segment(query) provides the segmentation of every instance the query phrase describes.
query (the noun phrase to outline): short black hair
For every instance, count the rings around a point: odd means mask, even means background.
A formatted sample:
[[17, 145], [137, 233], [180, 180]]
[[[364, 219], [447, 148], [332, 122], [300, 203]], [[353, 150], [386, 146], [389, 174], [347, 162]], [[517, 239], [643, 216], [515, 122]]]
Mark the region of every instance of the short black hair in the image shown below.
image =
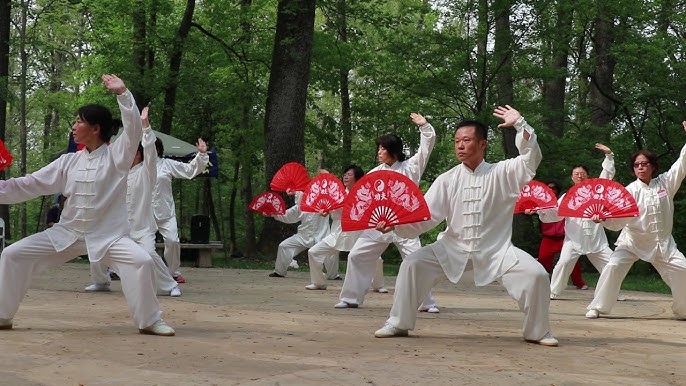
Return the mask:
[[406, 156], [403, 150], [403, 144], [402, 139], [398, 136], [394, 134], [384, 134], [376, 139], [376, 148], [382, 147], [390, 153], [398, 161], [404, 161]]
[[477, 138], [483, 140], [488, 140], [488, 126], [481, 122], [476, 120], [464, 120], [459, 122], [456, 128], [455, 133], [461, 128], [470, 126], [475, 128], [475, 133]]
[[633, 165], [637, 157], [641, 155], [645, 156], [650, 164], [653, 165], [653, 171], [652, 176], [653, 178], [657, 176], [659, 167], [658, 163], [658, 159], [655, 153], [648, 150], [641, 150], [634, 152], [631, 156], [630, 168], [631, 168], [633, 174]]
[[107, 143], [110, 142], [112, 136], [117, 133], [118, 128], [122, 126], [122, 121], [117, 119], [113, 119], [111, 111], [107, 107], [97, 104], [89, 104], [79, 108], [76, 113], [77, 116], [89, 124], [94, 125], [99, 125], [100, 129], [99, 133], [101, 140]]
[[164, 146], [162, 140], [158, 137], [157, 139], [156, 137], [155, 145], [158, 157], [162, 157], [164, 153]]
[[347, 173], [350, 170], [352, 170], [354, 174], [355, 178], [355, 180], [358, 180], [364, 176], [364, 172], [362, 168], [356, 165], [352, 164], [343, 169], [343, 174]]
[[578, 168], [582, 168], [586, 173], [590, 175], [589, 170], [587, 166], [583, 164], [575, 164], [577, 165], [573, 165], [571, 170], [573, 174], [574, 169]]

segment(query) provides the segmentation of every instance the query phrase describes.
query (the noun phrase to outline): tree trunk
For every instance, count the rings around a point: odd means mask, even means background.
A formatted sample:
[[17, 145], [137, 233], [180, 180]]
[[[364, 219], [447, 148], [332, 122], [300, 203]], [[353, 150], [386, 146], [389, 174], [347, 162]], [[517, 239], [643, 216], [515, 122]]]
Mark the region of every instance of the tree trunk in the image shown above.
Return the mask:
[[608, 130], [603, 130], [615, 116], [614, 90], [613, 87], [614, 71], [616, 62], [611, 52], [614, 41], [614, 29], [612, 16], [604, 1], [598, 1], [598, 12], [595, 22], [595, 32], [593, 40], [593, 56], [595, 60], [595, 69], [591, 80], [590, 89], [590, 93], [591, 123], [600, 143], [609, 140], [609, 135], [600, 135]]
[[[12, 0], [0, 0], [0, 138], [4, 143], [5, 139], [7, 116], [9, 72], [10, 39], [11, 11]], [[5, 222], [5, 226], [6, 238], [9, 234], [9, 205], [0, 205], [0, 216]], [[4, 170], [0, 172], [0, 179], [6, 179], [6, 174]]]
[[[315, 0], [280, 0], [278, 4], [276, 31], [266, 105], [265, 128], [265, 175], [267, 184], [282, 165], [290, 161], [304, 163], [304, 132], [306, 104], [313, 42], [315, 10]], [[269, 218], [265, 223], [260, 239], [260, 249], [267, 254], [273, 254], [280, 241], [288, 235], [293, 233], [293, 227], [288, 227]]]
[[488, 39], [490, 27], [489, 16], [489, 7], [488, 0], [478, 0], [476, 44], [476, 65], [474, 79], [475, 106], [473, 107], [473, 111], [477, 116], [481, 116], [486, 105], [487, 105], [488, 63], [487, 53], [488, 51]]
[[[27, 101], [28, 54], [26, 50], [26, 42], [28, 38], [26, 34], [28, 19], [28, 9], [29, 5], [27, 1], [22, 1], [20, 6], [21, 8], [21, 22], [19, 34], [20, 72], [19, 82], [20, 92], [19, 100], [20, 140], [20, 173], [23, 177], [27, 172], [26, 164], [27, 162], [27, 124], [26, 117], [27, 111], [26, 109]], [[20, 236], [22, 238], [27, 236], [27, 209], [25, 203], [19, 204], [20, 216], [19, 220]]]
[[[350, 70], [346, 64], [339, 69], [341, 108], [342, 155], [342, 167], [346, 167], [351, 163], [352, 153], [352, 131], [351, 104], [349, 86], [349, 76]], [[337, 22], [338, 38], [342, 43], [346, 44], [348, 40], [347, 15], [347, 7], [346, 0], [338, 0], [337, 4], [338, 8], [338, 18]], [[344, 60], [340, 63], [346, 63]]]
[[173, 42], [170, 58], [169, 69], [165, 91], [164, 103], [161, 121], [159, 130], [163, 133], [170, 134], [173, 121], [173, 116], [176, 99], [176, 95], [178, 84], [178, 78], [183, 52], [183, 47], [191, 27], [196, 0], [187, 0], [186, 5], [182, 19]]
[[557, 7], [556, 24], [551, 35], [552, 40], [551, 47], [551, 63], [550, 63], [552, 75], [548, 78], [544, 79], [543, 94], [543, 99], [547, 110], [543, 117], [543, 123], [546, 130], [561, 139], [564, 133], [566, 79], [568, 75], [568, 67], [569, 47], [571, 40], [571, 33], [570, 29], [573, 13], [573, 5], [566, 2], [558, 2]]

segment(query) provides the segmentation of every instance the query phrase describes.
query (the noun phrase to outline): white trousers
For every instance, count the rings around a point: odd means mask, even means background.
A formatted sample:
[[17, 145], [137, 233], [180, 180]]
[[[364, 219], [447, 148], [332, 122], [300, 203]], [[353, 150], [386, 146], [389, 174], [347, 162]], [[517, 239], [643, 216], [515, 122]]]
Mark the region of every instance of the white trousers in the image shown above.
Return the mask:
[[[604, 314], [609, 314], [616, 303], [621, 284], [631, 267], [639, 258], [636, 254], [624, 249], [620, 249], [613, 252], [610, 261], [602, 272], [597, 284], [592, 302], [588, 305], [587, 310], [595, 309]], [[665, 282], [671, 289], [673, 299], [672, 308], [674, 315], [679, 319], [686, 319], [686, 259], [680, 251], [676, 250], [666, 261], [656, 260], [651, 262]]]
[[295, 256], [301, 252], [311, 247], [312, 245], [304, 241], [301, 236], [296, 233], [296, 234], [282, 241], [277, 248], [277, 254], [274, 271], [282, 276], [286, 276], [289, 265]]
[[[383, 283], [377, 283], [380, 279], [378, 278], [379, 272], [383, 276], [381, 255], [391, 243], [375, 241], [363, 235], [357, 241], [348, 256], [345, 276], [343, 286], [339, 296], [341, 301], [351, 304], [363, 305], [365, 294], [370, 287], [377, 289], [383, 286]], [[412, 253], [421, 248], [421, 244], [418, 238], [413, 239], [400, 239], [394, 243], [398, 249], [403, 260]], [[436, 305], [429, 287], [423, 295], [424, 299], [421, 305], [422, 308], [427, 309]], [[381, 271], [378, 270], [381, 265]], [[377, 277], [375, 281], [375, 274]]]
[[[539, 340], [550, 330], [549, 313], [549, 279], [546, 271], [535, 259], [525, 252], [515, 248], [518, 261], [512, 268], [503, 274], [498, 280], [506, 289], [510, 295], [518, 304], [520, 310], [524, 313], [523, 333], [524, 339]], [[420, 300], [434, 285], [448, 278], [433, 251], [429, 246], [425, 246], [405, 259], [401, 264], [396, 283], [393, 305], [387, 323], [401, 329], [410, 330], [414, 329]]]
[[[49, 268], [55, 268], [78, 256], [87, 254], [86, 242], [81, 239], [62, 251], [56, 251], [45, 231], [27, 237], [5, 248], [0, 256], [0, 319], [12, 319], [16, 313], [21, 302], [28, 290], [33, 276]], [[139, 329], [149, 327], [161, 318], [162, 314], [159, 303], [155, 295], [153, 262], [149, 255], [131, 239], [122, 237], [111, 245], [101, 261], [105, 265], [115, 268], [121, 277], [122, 290], [126, 299], [131, 316]]]
[[164, 259], [167, 264], [169, 272], [173, 277], [181, 276], [180, 267], [180, 250], [181, 252], [176, 216], [170, 218], [156, 221], [158, 229], [164, 240]]
[[[564, 243], [561, 250], [559, 259], [553, 270], [551, 278], [551, 285], [550, 292], [556, 295], [560, 295], [567, 285], [570, 276], [581, 254], [574, 249], [571, 243]], [[599, 273], [602, 273], [605, 267], [610, 260], [610, 257], [613, 251], [607, 246], [599, 252], [585, 254]]]
[[[169, 295], [172, 289], [178, 285], [169, 272], [167, 267], [162, 259], [156, 251], [155, 246], [155, 235], [151, 234], [134, 241], [146, 251], [152, 259], [154, 264], [155, 284], [156, 293], [162, 295]], [[92, 282], [98, 284], [110, 284], [111, 281], [107, 266], [101, 261], [90, 263], [90, 272]]]
[[[334, 247], [329, 246], [323, 239], [308, 250], [308, 255], [311, 283], [317, 285], [321, 286], [326, 284], [326, 279], [335, 279], [339, 274], [339, 251]], [[322, 272], [326, 268], [326, 275]]]

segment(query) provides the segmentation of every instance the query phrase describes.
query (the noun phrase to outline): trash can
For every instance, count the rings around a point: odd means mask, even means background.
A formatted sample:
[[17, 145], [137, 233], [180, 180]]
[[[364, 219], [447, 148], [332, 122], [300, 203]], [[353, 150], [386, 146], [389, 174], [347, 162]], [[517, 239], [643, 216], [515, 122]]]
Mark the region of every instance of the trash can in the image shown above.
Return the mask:
[[192, 215], [191, 222], [191, 234], [190, 243], [203, 244], [209, 243], [210, 233], [210, 220], [209, 216], [200, 214]]

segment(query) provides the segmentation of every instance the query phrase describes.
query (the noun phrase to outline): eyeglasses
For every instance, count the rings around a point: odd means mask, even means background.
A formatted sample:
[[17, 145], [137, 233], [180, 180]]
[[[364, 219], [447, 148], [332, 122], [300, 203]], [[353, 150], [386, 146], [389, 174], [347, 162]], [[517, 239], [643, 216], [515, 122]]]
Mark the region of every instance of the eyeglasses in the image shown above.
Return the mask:
[[633, 165], [634, 168], [643, 167], [645, 167], [651, 163], [646, 161], [641, 161], [639, 162], [634, 162]]

